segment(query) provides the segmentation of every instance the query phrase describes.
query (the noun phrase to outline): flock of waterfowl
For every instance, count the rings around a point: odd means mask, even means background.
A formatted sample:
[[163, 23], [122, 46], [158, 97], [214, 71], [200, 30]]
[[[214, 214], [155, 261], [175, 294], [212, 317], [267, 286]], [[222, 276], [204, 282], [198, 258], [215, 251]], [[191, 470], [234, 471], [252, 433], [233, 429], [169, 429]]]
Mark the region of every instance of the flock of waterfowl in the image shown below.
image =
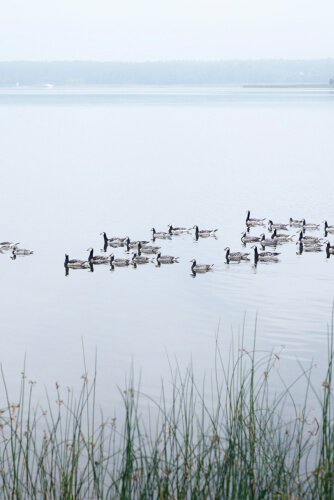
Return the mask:
[[[115, 258], [114, 252], [107, 255], [95, 255], [92, 246], [86, 250], [89, 252], [87, 260], [71, 259], [66, 252], [64, 265], [68, 273], [68, 268], [77, 269], [93, 268], [94, 265], [109, 264], [112, 269], [131, 265], [135, 266], [155, 261], [157, 265], [178, 263], [179, 257], [168, 255], [162, 255], [160, 246], [154, 244], [156, 239], [163, 240], [170, 239], [175, 235], [190, 233], [191, 229], [195, 231], [195, 239], [211, 237], [216, 237], [217, 229], [200, 230], [196, 224], [192, 228], [174, 227], [170, 223], [168, 232], [158, 232], [151, 227], [153, 244], [146, 240], [131, 241], [129, 237], [116, 237], [108, 238], [106, 233], [102, 232], [105, 253], [109, 247], [115, 248], [122, 247], [128, 252], [132, 250], [132, 258]], [[265, 219], [250, 218], [250, 211], [247, 211], [246, 224], [246, 230], [242, 232], [241, 241], [244, 247], [249, 243], [257, 243], [261, 249], [255, 244], [251, 246], [253, 253], [255, 266], [259, 261], [267, 262], [276, 261], [281, 253], [276, 251], [276, 247], [292, 241], [297, 236], [298, 253], [309, 252], [321, 252], [324, 246], [328, 259], [334, 252], [334, 245], [330, 244], [329, 240], [313, 235], [304, 234], [308, 231], [319, 230], [320, 224], [308, 223], [303, 219], [297, 220], [290, 218], [289, 223], [280, 223], [269, 220], [268, 225], [269, 237], [262, 233], [258, 236], [250, 234], [250, 229], [255, 226], [265, 226]], [[0, 245], [0, 252], [11, 250], [13, 260], [17, 256], [34, 254], [32, 250], [18, 247], [19, 243], [3, 242]], [[239, 262], [249, 260], [250, 252], [232, 251], [226, 246], [225, 253], [227, 265], [231, 262]], [[212, 270], [213, 264], [198, 264], [196, 259], [191, 259], [191, 270], [193, 274], [206, 272]], [[334, 234], [334, 225], [330, 225], [324, 220], [324, 234], [325, 238], [330, 234]], [[282, 233], [277, 231], [287, 231], [298, 227], [297, 234]], [[270, 251], [266, 251], [266, 247], [270, 247]]]
[[[95, 265], [104, 264], [109, 264], [111, 268], [118, 267], [123, 267], [131, 265], [135, 266], [155, 261], [157, 265], [178, 263], [179, 257], [168, 255], [162, 255], [160, 246], [148, 244], [151, 242], [144, 240], [139, 240], [131, 241], [129, 237], [116, 237], [108, 238], [106, 232], [102, 232], [104, 243], [104, 252], [110, 247], [114, 248], [121, 247], [125, 248], [126, 252], [132, 251], [132, 258], [115, 258], [114, 252], [108, 255], [94, 255], [93, 247], [88, 248], [89, 255], [87, 260], [69, 259], [69, 254], [65, 253], [65, 260], [64, 264], [65, 268], [82, 269]], [[191, 228], [174, 227], [170, 223], [168, 232], [157, 232], [154, 227], [151, 228], [152, 234], [152, 240], [154, 244], [156, 239], [162, 240], [171, 239], [173, 235], [177, 235], [189, 233], [193, 228], [195, 231], [195, 238], [204, 237], [215, 236], [217, 229], [211, 230], [199, 230], [197, 224]], [[193, 274], [207, 272], [212, 268], [213, 264], [197, 264], [196, 259], [191, 259], [191, 270]], [[147, 256], [151, 253], [151, 257]]]
[[[250, 211], [247, 211], [246, 224], [248, 230], [242, 232], [241, 240], [244, 246], [248, 243], [260, 243], [262, 251], [259, 251], [257, 245], [253, 245], [251, 248], [254, 252], [254, 261], [255, 265], [259, 261], [277, 261], [281, 252], [271, 251], [265, 251], [265, 247], [271, 247], [274, 251], [278, 245], [293, 241], [295, 234], [278, 233], [277, 231], [287, 231], [292, 228], [298, 228], [296, 245], [298, 245], [298, 253], [309, 252], [321, 252], [324, 243], [326, 252], [328, 259], [334, 252], [334, 248], [327, 239], [322, 242], [323, 238], [305, 234], [306, 231], [310, 231], [319, 230], [321, 224], [311, 223], [307, 223], [305, 219], [298, 220], [290, 218], [288, 223], [275, 223], [271, 220], [268, 221], [268, 230], [271, 234], [267, 238], [263, 232], [258, 236], [253, 236], [249, 234], [250, 228], [256, 226], [265, 226], [265, 219], [250, 218]], [[250, 253], [240, 252], [231, 252], [229, 247], [225, 248], [227, 262], [234, 261], [249, 260]], [[329, 233], [334, 233], [334, 225], [329, 225], [324, 219], [324, 235], [326, 239]]]
[[[308, 223], [303, 219], [297, 220], [290, 218], [289, 223], [279, 223], [268, 220], [269, 237], [262, 233], [258, 236], [250, 234], [250, 229], [255, 226], [265, 226], [265, 219], [250, 218], [250, 211], [247, 211], [246, 224], [246, 230], [242, 232], [241, 241], [244, 247], [249, 243], [258, 243], [260, 250], [256, 244], [252, 246], [255, 266], [259, 261], [265, 262], [276, 261], [281, 252], [276, 251], [276, 247], [292, 241], [297, 236], [298, 253], [309, 252], [321, 252], [325, 243], [325, 249], [328, 257], [334, 253], [334, 248], [327, 239], [322, 243], [322, 238], [306, 234], [306, 231], [319, 230], [321, 224]], [[131, 241], [129, 237], [116, 237], [108, 238], [107, 234], [103, 231], [104, 247], [105, 252], [108, 247], [125, 247], [126, 251], [133, 250], [132, 258], [115, 258], [114, 254], [103, 256], [94, 256], [92, 247], [88, 249], [89, 253], [88, 260], [69, 260], [69, 256], [65, 253], [65, 267], [84, 268], [96, 264], [109, 263], [112, 268], [115, 266], [122, 267], [130, 265], [145, 264], [156, 261], [156, 265], [165, 264], [170, 264], [178, 262], [179, 257], [161, 254], [161, 247], [152, 244], [146, 240]], [[170, 239], [174, 235], [189, 233], [193, 228], [196, 239], [216, 236], [217, 229], [201, 230], [196, 225], [191, 228], [174, 227], [170, 223], [168, 232], [158, 232], [151, 227], [153, 243], [157, 239]], [[225, 257], [227, 263], [249, 260], [250, 253], [240, 251], [232, 252], [229, 247], [225, 247]], [[191, 259], [191, 270], [193, 274], [206, 272], [212, 269], [213, 264], [198, 264], [196, 259]], [[325, 238], [330, 233], [334, 233], [334, 225], [329, 225], [325, 219], [324, 224]], [[289, 234], [277, 231], [287, 231], [291, 228], [298, 228], [297, 234]], [[155, 259], [151, 258], [146, 254], [155, 254]], [[270, 251], [265, 249], [270, 246]]]

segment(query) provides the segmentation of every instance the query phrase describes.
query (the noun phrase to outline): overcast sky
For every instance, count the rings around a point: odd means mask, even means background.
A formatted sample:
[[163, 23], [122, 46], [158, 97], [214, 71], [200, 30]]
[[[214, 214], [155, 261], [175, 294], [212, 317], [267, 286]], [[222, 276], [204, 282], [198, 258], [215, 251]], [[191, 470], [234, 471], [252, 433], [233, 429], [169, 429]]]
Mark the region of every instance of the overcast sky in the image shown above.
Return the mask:
[[334, 57], [334, 0], [116, 0], [2, 0], [0, 11], [0, 61], [21, 60], [81, 60], [114, 61], [177, 60], [184, 59], [193, 60], [295, 58], [305, 59]]

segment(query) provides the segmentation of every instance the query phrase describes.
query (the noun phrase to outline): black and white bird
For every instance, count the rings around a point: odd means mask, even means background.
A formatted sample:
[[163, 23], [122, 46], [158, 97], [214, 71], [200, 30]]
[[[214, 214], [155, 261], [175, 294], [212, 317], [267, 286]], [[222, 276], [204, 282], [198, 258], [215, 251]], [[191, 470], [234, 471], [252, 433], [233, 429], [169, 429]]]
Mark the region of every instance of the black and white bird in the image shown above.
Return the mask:
[[21, 243], [17, 242], [19, 243], [5, 242], [1, 242], [0, 245], [0, 250], [7, 250], [12, 249]]
[[334, 233], [334, 225], [328, 225], [327, 221], [325, 220], [323, 221], [324, 225], [324, 228], [325, 232]]
[[85, 268], [89, 267], [89, 262], [87, 261], [77, 259], [73, 259], [69, 260], [69, 254], [67, 253], [65, 253], [65, 260], [64, 265], [65, 267], [76, 268], [80, 269], [81, 268]]
[[270, 219], [268, 222], [268, 230], [271, 231], [274, 229], [284, 230], [288, 230], [287, 225], [288, 224], [278, 223], [273, 223], [272, 219], [271, 221]]
[[114, 248], [123, 246], [127, 244], [128, 237], [123, 238], [115, 239], [109, 243], [109, 246], [115, 247]]
[[110, 258], [109, 262], [111, 266], [115, 266], [113, 265], [120, 267], [128, 266], [130, 263], [130, 259], [121, 259], [119, 258], [115, 259], [113, 254], [114, 253], [110, 254]]
[[158, 264], [162, 263], [165, 264], [178, 263], [178, 261], [179, 257], [175, 257], [167, 255], [161, 255], [160, 251], [157, 255], [156, 260]]
[[192, 263], [191, 267], [191, 271], [194, 273], [204, 273], [211, 270], [214, 264], [208, 265], [210, 264], [197, 264], [195, 259], [192, 259], [190, 262]]
[[157, 246], [146, 245], [142, 245], [141, 242], [137, 242], [137, 248], [138, 254], [142, 253], [151, 254], [155, 254], [159, 253], [161, 247]]
[[314, 244], [305, 244], [300, 240], [299, 239], [296, 243], [297, 246], [298, 244], [298, 253], [301, 254], [304, 252], [318, 252], [322, 251], [322, 245], [316, 243]]
[[321, 224], [310, 223], [306, 223], [305, 219], [302, 219], [302, 226], [303, 230], [310, 229], [312, 230], [319, 229], [320, 225]]
[[189, 229], [180, 227], [173, 227], [172, 224], [168, 224], [169, 230], [169, 234], [172, 235], [182, 234], [189, 233]]
[[261, 239], [260, 240], [261, 245], [263, 248], [267, 246], [271, 246], [276, 247], [277, 245], [282, 243], [283, 242], [276, 238], [265, 238], [265, 236], [263, 232], [260, 236]]
[[[116, 247], [118, 242], [123, 242], [126, 240], [126, 236], [125, 238], [121, 238], [117, 237], [108, 238], [105, 232], [102, 232], [101, 235], [103, 235], [104, 240], [104, 244], [107, 245], [111, 245], [112, 247], [113, 243]], [[121, 246], [121, 245], [122, 244], [118, 245]]]
[[262, 248], [269, 247], [277, 247], [275, 246], [280, 245], [284, 242], [276, 238], [266, 238], [263, 232], [260, 236], [261, 237], [260, 241]]
[[298, 227], [302, 226], [302, 220], [300, 220], [292, 219], [290, 216], [289, 222], [290, 226], [294, 226]]
[[250, 210], [246, 211], [247, 216], [246, 219], [246, 225], [251, 226], [260, 225], [264, 225], [264, 222], [265, 218], [261, 219], [253, 218], [250, 217]]
[[230, 252], [230, 248], [228, 247], [227, 247], [223, 250], [226, 251], [226, 255], [225, 256], [227, 261], [233, 260], [231, 261], [249, 260], [248, 257], [250, 255], [249, 253], [235, 252]]
[[219, 230], [217, 229], [205, 229], [199, 230], [198, 226], [194, 224], [193, 229], [195, 229], [195, 236], [196, 238], [201, 237], [205, 237], [216, 236], [216, 234], [215, 233]]
[[247, 235], [246, 231], [245, 231], [241, 233], [242, 235], [241, 240], [243, 243], [258, 242], [262, 239], [261, 238], [260, 236], [255, 236]]
[[274, 229], [272, 235], [271, 234], [271, 239], [276, 239], [282, 242], [285, 242], [290, 241], [293, 239], [294, 235], [287, 235], [279, 233], [278, 234], [276, 229]]
[[145, 245], [149, 243], [149, 241], [143, 240], [130, 241], [130, 239], [128, 236], [125, 241], [125, 245], [127, 246], [127, 250], [129, 250], [131, 248], [136, 248], [139, 244], [141, 245]]
[[89, 251], [88, 262], [94, 264], [99, 264], [108, 263], [110, 259], [110, 256], [107, 255], [103, 256], [99, 255], [95, 256], [93, 254], [94, 251], [92, 247], [88, 248], [87, 251]]
[[251, 247], [254, 251], [254, 258], [255, 262], [260, 261], [273, 261], [278, 260], [278, 255], [280, 255], [280, 253], [274, 252], [258, 252], [257, 246], [255, 245]]
[[21, 248], [17, 248], [17, 246], [15, 245], [12, 250], [13, 257], [15, 255], [29, 255], [33, 254], [33, 251], [31, 250]]
[[296, 231], [298, 232], [296, 233], [299, 234], [298, 240], [303, 242], [303, 244], [311, 244], [318, 243], [323, 239], [314, 236], [304, 235], [304, 234], [303, 230]]
[[162, 239], [171, 238], [170, 234], [165, 232], [157, 232], [154, 227], [151, 228], [152, 234], [153, 239], [158, 238]]
[[328, 240], [325, 240], [324, 242], [326, 245], [325, 249], [328, 255], [329, 254], [334, 254], [334, 246], [332, 246]]
[[133, 264], [145, 264], [151, 262], [151, 259], [147, 258], [149, 257], [141, 256], [137, 255], [137, 253], [133, 253], [133, 256], [131, 262]]

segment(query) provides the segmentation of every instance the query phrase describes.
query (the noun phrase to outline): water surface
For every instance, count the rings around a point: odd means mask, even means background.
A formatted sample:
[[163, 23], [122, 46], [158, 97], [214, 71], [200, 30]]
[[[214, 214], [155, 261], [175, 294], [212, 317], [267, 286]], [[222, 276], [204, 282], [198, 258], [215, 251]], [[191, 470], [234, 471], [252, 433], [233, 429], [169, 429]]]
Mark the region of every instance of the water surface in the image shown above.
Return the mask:
[[[8, 378], [16, 385], [26, 353], [28, 377], [39, 382], [36, 388], [40, 398], [44, 398], [44, 386], [50, 387], [57, 380], [64, 386], [79, 383], [83, 368], [82, 342], [91, 371], [97, 349], [101, 405], [110, 409], [120, 398], [115, 385], [122, 386], [132, 361], [137, 372], [142, 369], [142, 389], [153, 396], [159, 393], [161, 379], [170, 380], [167, 355], [176, 358], [183, 371], [192, 359], [198, 376], [212, 371], [217, 330], [222, 351], [227, 358], [231, 334], [235, 339], [245, 327], [245, 344], [250, 348], [257, 320], [257, 346], [264, 350], [285, 346], [279, 368], [291, 378], [298, 372], [297, 358], [308, 364], [313, 357], [318, 364], [316, 376], [321, 383], [327, 352], [327, 326], [330, 322], [334, 293], [334, 257], [328, 260], [324, 253], [296, 255], [296, 247], [293, 243], [282, 246], [279, 263], [254, 265], [253, 261], [226, 265], [224, 247], [229, 246], [233, 252], [241, 249], [240, 234], [245, 227], [245, 213], [248, 208], [253, 216], [286, 223], [290, 217], [321, 223], [325, 218], [334, 225], [332, 190], [334, 155], [333, 93], [325, 90], [215, 88], [217, 87], [149, 87], [37, 89], [2, 89], [0, 93], [1, 150], [1, 240], [19, 241], [21, 246], [35, 250], [33, 256], [11, 260], [9, 253], [0, 254], [2, 339], [1, 361]], [[97, 254], [103, 247], [102, 230], [110, 236], [128, 236], [132, 239], [151, 239], [150, 227], [165, 231], [169, 222], [176, 226], [218, 228], [217, 237], [195, 240], [193, 234], [178, 236], [161, 243], [163, 253], [181, 257], [179, 264], [157, 267], [153, 264], [110, 271], [109, 266], [96, 266], [93, 273], [83, 270], [70, 270], [66, 277], [63, 265], [65, 251], [73, 258], [87, 258], [87, 248], [92, 246]], [[193, 278], [189, 261], [194, 257], [199, 262], [214, 264], [213, 272]], [[124, 248], [114, 249], [115, 257], [124, 257]], [[251, 234], [259, 234], [263, 229], [253, 228]]]

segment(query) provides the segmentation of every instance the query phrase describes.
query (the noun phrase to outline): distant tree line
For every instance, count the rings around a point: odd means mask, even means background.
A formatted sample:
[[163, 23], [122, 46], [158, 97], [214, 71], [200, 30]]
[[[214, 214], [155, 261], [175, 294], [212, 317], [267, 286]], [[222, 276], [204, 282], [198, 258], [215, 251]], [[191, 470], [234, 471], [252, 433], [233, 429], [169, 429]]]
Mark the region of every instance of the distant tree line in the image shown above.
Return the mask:
[[333, 72], [334, 60], [329, 58], [321, 60], [239, 60], [208, 62], [180, 61], [135, 63], [129, 62], [0, 62], [0, 85], [36, 85], [48, 83], [58, 85], [85, 84], [233, 84], [308, 83], [326, 83]]

